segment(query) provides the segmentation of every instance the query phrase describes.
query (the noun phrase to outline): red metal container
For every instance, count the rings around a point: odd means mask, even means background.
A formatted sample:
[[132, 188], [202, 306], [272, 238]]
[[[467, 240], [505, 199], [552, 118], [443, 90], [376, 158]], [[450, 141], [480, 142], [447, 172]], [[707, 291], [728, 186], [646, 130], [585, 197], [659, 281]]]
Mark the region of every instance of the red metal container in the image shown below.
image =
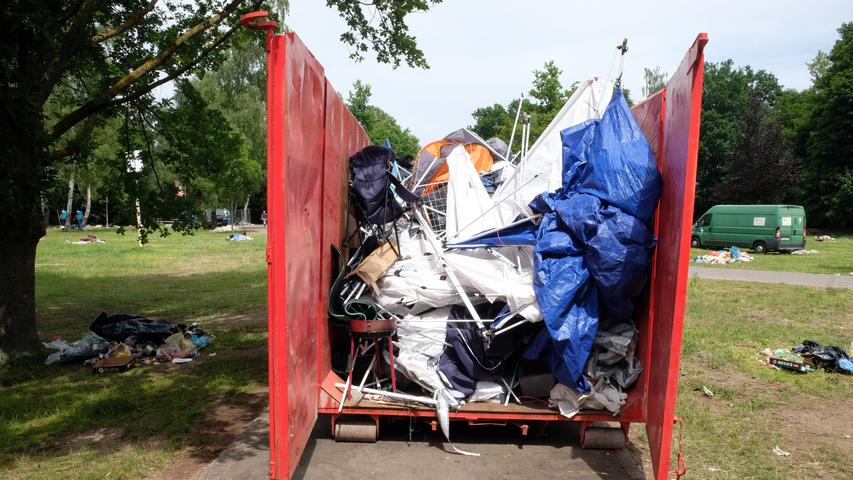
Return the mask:
[[[298, 464], [319, 412], [337, 416], [341, 393], [333, 384], [342, 381], [331, 369], [331, 351], [326, 308], [331, 272], [331, 246], [340, 244], [343, 233], [349, 156], [371, 142], [324, 75], [324, 69], [295, 34], [274, 35], [270, 23], [250, 23], [262, 16], [247, 17], [243, 24], [267, 30], [268, 76], [268, 245], [270, 444], [270, 474], [273, 479], [289, 478]], [[686, 292], [699, 134], [704, 59], [702, 54], [708, 35], [699, 34], [665, 88], [632, 108], [633, 112], [654, 148], [663, 180], [663, 191], [658, 208], [655, 232], [658, 238], [648, 293], [638, 312], [639, 354], [645, 370], [630, 391], [626, 405], [619, 416], [583, 412], [570, 420], [543, 406], [523, 405], [466, 404], [459, 412], [450, 412], [451, 420], [512, 422], [523, 427], [534, 421], [619, 421], [625, 429], [632, 423], [645, 423], [655, 475], [660, 480], [668, 477]], [[369, 415], [377, 421], [382, 416], [412, 416], [434, 419], [435, 410], [401, 408], [363, 402], [359, 406], [345, 404], [341, 415]]]

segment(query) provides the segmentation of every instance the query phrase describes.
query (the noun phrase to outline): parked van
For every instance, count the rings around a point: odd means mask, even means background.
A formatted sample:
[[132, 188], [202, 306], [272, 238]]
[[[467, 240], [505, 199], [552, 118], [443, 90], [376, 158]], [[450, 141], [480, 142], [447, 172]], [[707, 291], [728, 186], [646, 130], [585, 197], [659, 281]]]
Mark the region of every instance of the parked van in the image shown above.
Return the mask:
[[718, 247], [735, 246], [753, 249], [757, 254], [769, 251], [792, 251], [804, 248], [805, 240], [806, 219], [804, 207], [794, 205], [716, 205], [710, 209], [693, 225], [691, 246], [695, 247], [704, 246], [713, 246]]

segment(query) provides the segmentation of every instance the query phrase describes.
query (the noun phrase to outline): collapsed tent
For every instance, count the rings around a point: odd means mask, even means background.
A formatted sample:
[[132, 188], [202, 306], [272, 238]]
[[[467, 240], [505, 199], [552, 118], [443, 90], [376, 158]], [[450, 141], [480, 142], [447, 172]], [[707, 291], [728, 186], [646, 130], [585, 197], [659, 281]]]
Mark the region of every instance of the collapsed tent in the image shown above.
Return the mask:
[[455, 131], [447, 135], [442, 139], [431, 143], [422, 148], [415, 159], [409, 186], [413, 193], [422, 196], [428, 194], [435, 188], [434, 184], [447, 181], [449, 177], [448, 156], [458, 146], [463, 146], [470, 158], [477, 172], [487, 172], [491, 170], [494, 162], [504, 158], [489, 143], [470, 130], [464, 128]]

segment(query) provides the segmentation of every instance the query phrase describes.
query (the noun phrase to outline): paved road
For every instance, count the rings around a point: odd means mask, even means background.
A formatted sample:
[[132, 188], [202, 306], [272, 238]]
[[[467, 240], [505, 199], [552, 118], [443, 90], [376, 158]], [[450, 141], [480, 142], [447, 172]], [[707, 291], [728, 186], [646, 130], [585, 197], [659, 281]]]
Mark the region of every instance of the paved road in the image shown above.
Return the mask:
[[818, 287], [853, 289], [853, 276], [846, 275], [815, 274], [795, 272], [763, 271], [755, 270], [696, 267], [690, 266], [689, 271], [690, 277], [697, 276], [704, 279], [712, 279], [772, 283], [777, 283]]
[[[381, 440], [376, 443], [336, 443], [331, 439], [329, 418], [321, 414], [294, 478], [305, 480], [358, 479], [385, 480], [407, 480], [411, 479], [450, 480], [527, 478], [595, 480], [609, 479], [636, 480], [651, 478], [649, 456], [630, 444], [628, 448], [616, 451], [600, 450], [583, 450], [578, 447], [578, 431], [571, 421], [554, 423], [548, 432], [538, 436], [531, 427], [529, 437], [521, 437], [519, 429], [512, 427], [469, 426], [461, 422], [453, 422], [451, 430], [452, 438], [459, 448], [480, 453], [481, 457], [466, 457], [445, 451], [446, 442], [441, 434], [416, 424], [409, 443], [408, 421], [382, 422]], [[246, 480], [267, 478], [269, 456], [267, 419], [264, 415], [249, 424], [246, 433], [209, 465], [201, 475], [201, 480]]]

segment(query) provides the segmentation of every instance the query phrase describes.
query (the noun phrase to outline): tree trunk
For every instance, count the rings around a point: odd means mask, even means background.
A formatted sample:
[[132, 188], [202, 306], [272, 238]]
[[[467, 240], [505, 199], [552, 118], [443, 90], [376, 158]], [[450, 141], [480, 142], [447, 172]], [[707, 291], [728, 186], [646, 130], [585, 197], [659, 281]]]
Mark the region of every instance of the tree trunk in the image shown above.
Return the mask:
[[65, 230], [70, 230], [71, 219], [75, 218], [74, 213], [72, 210], [73, 204], [73, 197], [75, 185], [75, 174], [73, 170], [69, 182], [69, 186], [67, 200], [67, 206], [66, 210], [68, 214], [66, 218], [65, 226]]
[[0, 256], [3, 260], [0, 264], [0, 350], [11, 353], [35, 350], [39, 347], [35, 314], [35, 260], [37, 244], [45, 231], [42, 223], [41, 206], [41, 196], [38, 190], [22, 192], [19, 202], [11, 204], [6, 217], [4, 228], [0, 230]]
[[138, 245], [141, 247], [143, 246], [142, 219], [141, 214], [141, 210], [139, 198], [137, 197], [135, 200], [136, 220]]
[[83, 220], [83, 225], [88, 225], [88, 221], [91, 207], [91, 185], [88, 185], [87, 188], [86, 203]]
[[248, 216], [248, 210], [249, 206], [250, 196], [247, 196], [246, 201], [244, 205], [242, 216], [242, 223], [246, 224], [250, 224], [251, 222], [250, 218]]
[[42, 195], [40, 200], [41, 206], [42, 221], [43, 227], [46, 230], [49, 225], [49, 210], [46, 198]]

